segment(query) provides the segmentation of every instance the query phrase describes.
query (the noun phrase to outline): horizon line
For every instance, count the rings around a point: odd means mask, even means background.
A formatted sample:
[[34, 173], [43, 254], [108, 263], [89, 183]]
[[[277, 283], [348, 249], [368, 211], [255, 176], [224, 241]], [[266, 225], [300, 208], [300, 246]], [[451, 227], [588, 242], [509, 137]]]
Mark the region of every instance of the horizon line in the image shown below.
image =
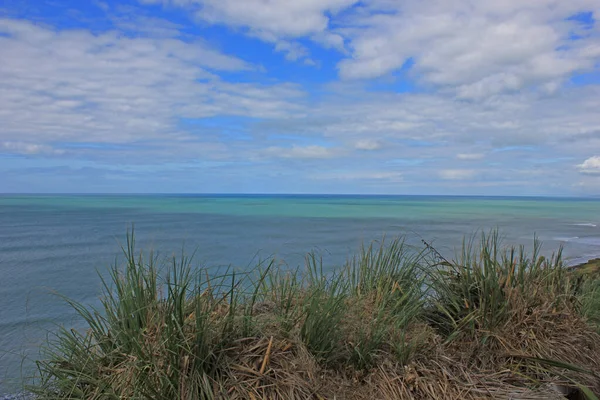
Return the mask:
[[559, 198], [582, 199], [600, 199], [600, 195], [589, 195], [585, 196], [565, 195], [504, 195], [468, 194], [366, 194], [352, 193], [269, 193], [217, 192], [167, 192], [163, 193], [157, 192], [92, 192], [88, 193], [68, 192], [0, 192], [0, 196], [203, 196], [210, 197], [245, 196], [252, 197], [250, 196], [264, 197], [268, 196], [277, 197], [295, 196], [302, 197], [400, 197], [451, 197], [455, 198], [466, 197], [493, 198]]

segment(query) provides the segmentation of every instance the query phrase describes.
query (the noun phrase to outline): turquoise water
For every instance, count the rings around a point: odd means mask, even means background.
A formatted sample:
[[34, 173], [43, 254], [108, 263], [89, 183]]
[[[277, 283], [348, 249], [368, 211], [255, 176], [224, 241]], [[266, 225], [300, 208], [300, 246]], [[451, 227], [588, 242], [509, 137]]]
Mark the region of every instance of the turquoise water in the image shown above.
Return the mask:
[[410, 243], [419, 244], [421, 238], [433, 243], [443, 254], [450, 255], [464, 236], [480, 230], [499, 228], [509, 243], [530, 245], [535, 233], [543, 241], [548, 252], [563, 244], [566, 256], [574, 262], [600, 255], [600, 200], [578, 199], [379, 196], [36, 196], [0, 195], [0, 395], [18, 390], [20, 376], [29, 374], [39, 346], [46, 334], [61, 323], [78, 326], [72, 311], [53, 294], [58, 292], [85, 303], [98, 304], [99, 284], [96, 269], [102, 271], [114, 261], [127, 230], [134, 223], [139, 247], [156, 249], [161, 257], [180, 251], [183, 245], [189, 252], [196, 251], [195, 262], [208, 266], [233, 265], [242, 269], [255, 264], [259, 258], [274, 256], [284, 259], [291, 266], [299, 265], [306, 251], [317, 250], [322, 254], [327, 267], [339, 266], [363, 242], [387, 236], [405, 235]]

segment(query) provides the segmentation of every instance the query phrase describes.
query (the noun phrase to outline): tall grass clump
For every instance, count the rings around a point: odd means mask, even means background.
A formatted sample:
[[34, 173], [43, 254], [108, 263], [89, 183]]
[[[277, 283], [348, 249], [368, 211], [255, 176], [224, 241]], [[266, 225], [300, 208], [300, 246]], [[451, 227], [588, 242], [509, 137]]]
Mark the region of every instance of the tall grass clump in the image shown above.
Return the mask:
[[[245, 398], [252, 395], [269, 398], [306, 398], [314, 389], [313, 381], [317, 369], [324, 368], [342, 375], [353, 369], [369, 369], [379, 357], [395, 356], [401, 350], [404, 330], [420, 315], [421, 285], [415, 257], [409, 257], [404, 244], [399, 240], [366, 248], [346, 265], [336, 270], [324, 270], [321, 260], [316, 254], [308, 254], [305, 271], [281, 269], [273, 261], [261, 264], [252, 272], [241, 274], [234, 271], [212, 277], [206, 269], [192, 269], [191, 259], [183, 255], [163, 265], [152, 254], [147, 258], [136, 252], [133, 235], [128, 235], [124, 249], [125, 262], [122, 267], [112, 266], [107, 280], [103, 279], [102, 308], [97, 310], [67, 299], [87, 325], [86, 331], [62, 328], [47, 345], [38, 364], [39, 378], [31, 390], [42, 399], [158, 398], [179, 399]], [[402, 354], [402, 361], [406, 362], [409, 356]]]
[[[379, 356], [394, 355], [397, 362], [404, 364], [411, 358], [410, 353], [416, 339], [408, 337], [410, 325], [420, 319], [422, 313], [423, 291], [423, 273], [422, 269], [423, 253], [407, 246], [403, 240], [397, 239], [388, 244], [384, 242], [379, 245], [372, 243], [367, 247], [363, 247], [358, 255], [353, 258], [345, 271], [349, 285], [349, 296], [352, 300], [350, 305], [351, 311], [348, 323], [352, 336], [349, 340], [350, 346], [350, 360], [357, 368], [368, 368], [373, 366]], [[363, 321], [370, 321], [366, 325]]]
[[279, 270], [272, 270], [262, 282], [264, 287], [262, 301], [272, 305], [280, 319], [279, 328], [283, 328], [288, 335], [295, 330], [299, 340], [320, 364], [339, 370], [350, 368], [367, 369], [372, 366], [378, 356], [389, 356], [396, 353], [406, 361], [408, 357], [404, 338], [408, 326], [420, 318], [423, 292], [422, 276], [419, 263], [420, 255], [405, 245], [403, 240], [398, 239], [388, 242], [373, 243], [365, 247], [344, 266], [334, 271], [324, 270], [322, 260], [313, 252], [306, 257], [306, 270], [300, 278], [298, 271], [283, 273]]
[[587, 320], [590, 323], [600, 331], [600, 277], [594, 277], [590, 279], [586, 279], [580, 278], [581, 282], [579, 284], [579, 296], [581, 304], [580, 312]]
[[300, 337], [309, 350], [318, 360], [333, 363], [340, 357], [341, 335], [341, 324], [347, 313], [347, 284], [342, 275], [335, 274], [330, 277], [326, 276], [323, 271], [322, 261], [317, 259], [316, 254], [312, 254], [307, 257], [308, 281], [306, 287], [306, 294], [303, 300], [303, 315], [300, 327]]
[[122, 266], [113, 266], [103, 284], [101, 307], [97, 309], [66, 299], [85, 322], [86, 330], [62, 328], [47, 343], [38, 362], [39, 373], [30, 390], [41, 399], [425, 399], [556, 398], [560, 390], [576, 390], [591, 399], [600, 388], [600, 337], [598, 333], [600, 295], [598, 280], [588, 279], [564, 268], [560, 252], [546, 259], [537, 240], [530, 255], [521, 247], [503, 247], [497, 232], [482, 235], [480, 241], [468, 240], [450, 262], [430, 246], [415, 248], [398, 239], [370, 243], [338, 268], [326, 268], [317, 253], [308, 253], [304, 267], [291, 269], [273, 260], [262, 261], [252, 271], [240, 272], [232, 269], [216, 274], [205, 268], [196, 268], [185, 254], [165, 261], [136, 250], [133, 235], [127, 235]]
[[[547, 258], [541, 255], [541, 243], [535, 238], [532, 252], [528, 254], [522, 246], [503, 246], [497, 230], [488, 234], [482, 233], [479, 242], [472, 240], [465, 241], [455, 260], [437, 263], [430, 272], [430, 289], [425, 313], [428, 321], [455, 352], [458, 364], [480, 369], [505, 369], [519, 376], [525, 376], [534, 383], [546, 380], [551, 376], [560, 376], [568, 381], [580, 380], [600, 389], [600, 383], [594, 373], [600, 364], [598, 338], [583, 321], [581, 312], [589, 314], [590, 319], [596, 318], [593, 308], [598, 293], [591, 289], [584, 292], [580, 281], [564, 266], [561, 250]], [[590, 353], [577, 353], [584, 348]]]
[[211, 379], [219, 363], [219, 350], [226, 347], [233, 339], [233, 315], [238, 299], [235, 276], [222, 276], [211, 281], [191, 272], [190, 258], [173, 259], [161, 280], [156, 259], [152, 254], [146, 261], [141, 254], [136, 255], [133, 235], [128, 234], [124, 268], [112, 267], [108, 281], [103, 279], [102, 310], [96, 310], [67, 299], [89, 328], [85, 332], [61, 329], [44, 350], [42, 360], [37, 363], [41, 378], [32, 391], [42, 398], [70, 399], [123, 398], [212, 398]]
[[430, 321], [443, 335], [451, 336], [463, 332], [472, 332], [478, 329], [492, 331], [506, 323], [517, 312], [540, 305], [540, 302], [552, 301], [551, 306], [558, 306], [572, 299], [571, 280], [564, 267], [561, 248], [549, 258], [540, 255], [541, 243], [535, 238], [532, 253], [528, 254], [523, 246], [516, 246], [503, 247], [498, 231], [492, 231], [488, 234], [482, 233], [479, 243], [473, 238], [465, 240], [455, 260], [438, 263], [431, 273], [431, 288], [433, 309], [430, 313]]

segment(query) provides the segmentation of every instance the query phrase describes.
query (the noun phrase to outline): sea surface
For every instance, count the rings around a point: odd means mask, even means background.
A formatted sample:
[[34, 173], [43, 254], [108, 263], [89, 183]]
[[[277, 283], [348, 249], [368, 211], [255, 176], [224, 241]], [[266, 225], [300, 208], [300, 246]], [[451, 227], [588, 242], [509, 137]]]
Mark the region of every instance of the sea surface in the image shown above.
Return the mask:
[[600, 256], [600, 199], [401, 196], [272, 196], [144, 195], [136, 196], [106, 195], [48, 196], [0, 195], [0, 396], [20, 390], [22, 378], [32, 374], [40, 343], [60, 324], [76, 327], [81, 326], [73, 311], [55, 294], [59, 293], [88, 304], [97, 304], [101, 286], [98, 275], [118, 259], [127, 230], [134, 227], [139, 248], [155, 250], [161, 258], [180, 252], [194, 253], [195, 264], [214, 267], [230, 265], [240, 269], [250, 268], [260, 260], [273, 256], [283, 260], [292, 268], [300, 265], [306, 252], [314, 250], [322, 254], [326, 268], [338, 267], [365, 242], [384, 237], [405, 236], [409, 243], [419, 245], [421, 238], [432, 244], [443, 254], [451, 256], [466, 236], [498, 227], [506, 243], [532, 245], [534, 234], [543, 241], [547, 254], [563, 245], [565, 256], [573, 263]]

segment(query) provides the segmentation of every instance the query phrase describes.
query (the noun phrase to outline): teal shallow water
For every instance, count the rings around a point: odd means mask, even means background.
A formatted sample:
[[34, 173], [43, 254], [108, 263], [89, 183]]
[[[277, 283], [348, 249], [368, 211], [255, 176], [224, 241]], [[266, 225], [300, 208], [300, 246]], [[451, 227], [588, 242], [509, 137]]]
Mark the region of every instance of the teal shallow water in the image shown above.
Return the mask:
[[242, 196], [234, 195], [225, 197], [192, 195], [170, 196], [158, 196], [146, 195], [130, 196], [108, 195], [88, 196], [84, 195], [76, 196], [0, 196], [0, 206], [13, 206], [45, 208], [63, 208], [133, 210], [159, 213], [240, 215], [249, 216], [267, 216], [319, 218], [397, 218], [420, 219], [426, 216], [448, 219], [457, 218], [474, 219], [487, 218], [491, 215], [499, 217], [549, 217], [585, 220], [590, 218], [590, 213], [598, 211], [600, 201], [591, 199], [470, 197], [417, 196]]
[[31, 196], [0, 195], [0, 394], [16, 391], [22, 367], [25, 374], [29, 373], [39, 345], [48, 331], [52, 331], [57, 323], [77, 324], [70, 309], [51, 292], [56, 291], [83, 302], [96, 304], [100, 286], [95, 269], [103, 270], [115, 260], [127, 229], [134, 223], [140, 247], [156, 249], [163, 256], [180, 251], [183, 245], [190, 252], [196, 250], [196, 263], [212, 266], [232, 264], [242, 269], [254, 264], [258, 258], [276, 255], [294, 266], [300, 264], [305, 253], [311, 250], [320, 251], [328, 268], [340, 265], [362, 242], [387, 236], [405, 235], [410, 243], [419, 244], [422, 237], [450, 256], [454, 247], [459, 246], [463, 237], [479, 230], [499, 228], [509, 243], [531, 245], [534, 233], [543, 241], [548, 252], [563, 244], [565, 255], [575, 261], [600, 255], [600, 201], [585, 199], [495, 198], [459, 197], [379, 196]]

